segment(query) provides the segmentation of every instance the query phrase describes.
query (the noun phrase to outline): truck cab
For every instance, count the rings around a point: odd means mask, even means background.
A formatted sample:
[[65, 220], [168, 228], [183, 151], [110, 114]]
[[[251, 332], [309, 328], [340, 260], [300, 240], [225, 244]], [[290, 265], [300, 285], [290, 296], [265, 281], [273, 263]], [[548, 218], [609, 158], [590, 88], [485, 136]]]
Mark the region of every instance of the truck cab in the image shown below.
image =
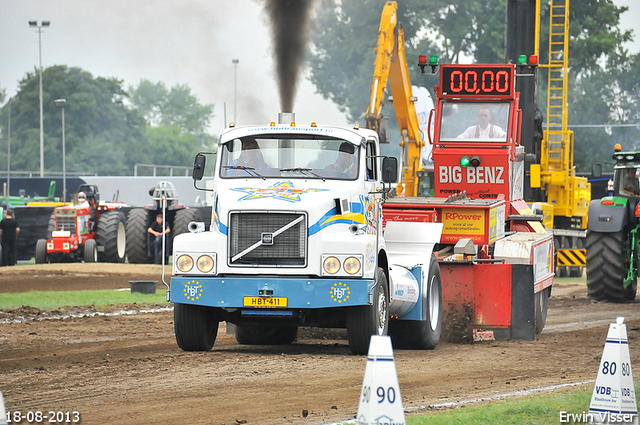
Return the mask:
[[[185, 350], [207, 350], [212, 347], [220, 320], [234, 324], [237, 342], [249, 344], [288, 344], [295, 340], [298, 326], [346, 327], [351, 351], [358, 354], [366, 353], [370, 336], [388, 334], [390, 316], [397, 312], [408, 312], [407, 305], [422, 305], [419, 286], [430, 277], [418, 268], [407, 276], [402, 267], [391, 267], [382, 224], [382, 204], [392, 182], [397, 181], [397, 159], [380, 156], [378, 134], [369, 129], [298, 125], [291, 119], [290, 124], [229, 128], [221, 135], [218, 146], [215, 176], [209, 184], [212, 202], [212, 214], [209, 228], [203, 223], [190, 223], [190, 233], [176, 236], [173, 247], [174, 265], [169, 300], [175, 304], [175, 328], [178, 345]], [[208, 155], [198, 153], [193, 167], [196, 183], [203, 175]], [[431, 263], [431, 249], [440, 236], [436, 231], [427, 244], [423, 264], [428, 270]], [[424, 321], [428, 314], [418, 307], [412, 320]], [[437, 346], [437, 338], [431, 338], [430, 345]]]

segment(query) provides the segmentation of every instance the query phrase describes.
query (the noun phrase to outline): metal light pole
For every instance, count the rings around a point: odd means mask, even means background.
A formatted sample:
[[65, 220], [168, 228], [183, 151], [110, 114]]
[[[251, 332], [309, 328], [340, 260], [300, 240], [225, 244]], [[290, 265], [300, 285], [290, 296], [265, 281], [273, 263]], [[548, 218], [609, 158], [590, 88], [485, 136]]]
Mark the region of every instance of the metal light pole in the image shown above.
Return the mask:
[[50, 26], [50, 21], [41, 21], [41, 24], [39, 26], [37, 21], [29, 21], [29, 26], [32, 27], [38, 28], [39, 40], [39, 88], [40, 96], [39, 94], [40, 102], [40, 177], [44, 177], [44, 137], [43, 114], [43, 95], [42, 72], [41, 38], [42, 28]]
[[62, 197], [63, 205], [66, 201], [66, 152], [65, 129], [65, 113], [66, 99], [58, 99], [54, 101], [56, 106], [61, 108], [62, 112], [62, 147], [63, 181], [63, 199]]
[[232, 59], [232, 63], [234, 64], [234, 123], [236, 123], [236, 115], [237, 85], [237, 66], [239, 62], [239, 59]]
[[7, 190], [6, 194], [7, 196], [6, 200], [7, 204], [7, 208], [9, 208], [10, 184], [11, 157], [11, 101], [11, 97], [8, 102], [8, 126], [7, 159]]

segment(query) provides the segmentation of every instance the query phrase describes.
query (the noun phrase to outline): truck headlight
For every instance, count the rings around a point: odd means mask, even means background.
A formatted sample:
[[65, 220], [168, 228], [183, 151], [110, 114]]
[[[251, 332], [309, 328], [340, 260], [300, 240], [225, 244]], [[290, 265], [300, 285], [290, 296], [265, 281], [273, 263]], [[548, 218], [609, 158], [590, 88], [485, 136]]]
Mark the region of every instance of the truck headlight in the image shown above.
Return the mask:
[[334, 274], [338, 272], [340, 269], [340, 261], [335, 257], [331, 256], [326, 258], [323, 263], [323, 267], [326, 272], [330, 274]]
[[345, 271], [350, 274], [352, 275], [357, 274], [360, 270], [361, 267], [360, 260], [354, 257], [348, 257], [344, 262], [343, 266]]
[[193, 268], [194, 262], [192, 258], [190, 256], [186, 255], [182, 255], [177, 258], [176, 264], [177, 268], [182, 272], [188, 272]]
[[203, 255], [198, 258], [197, 263], [197, 267], [201, 272], [206, 273], [210, 272], [213, 269], [214, 265], [214, 261], [212, 257], [208, 255]]

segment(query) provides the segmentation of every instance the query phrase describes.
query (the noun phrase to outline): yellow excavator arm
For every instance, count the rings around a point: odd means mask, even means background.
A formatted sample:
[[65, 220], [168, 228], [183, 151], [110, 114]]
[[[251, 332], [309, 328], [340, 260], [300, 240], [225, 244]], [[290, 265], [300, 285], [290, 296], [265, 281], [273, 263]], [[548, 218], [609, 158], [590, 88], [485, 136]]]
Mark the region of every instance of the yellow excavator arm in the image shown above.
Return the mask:
[[402, 180], [398, 187], [398, 193], [404, 192], [406, 196], [417, 196], [418, 186], [418, 172], [422, 170], [421, 150], [425, 143], [420, 129], [417, 115], [414, 104], [417, 99], [413, 96], [405, 52], [405, 44], [404, 33], [397, 21], [397, 2], [390, 1], [385, 4], [381, 17], [381, 22], [379, 28], [370, 104], [365, 115], [367, 127], [378, 132], [382, 143], [386, 142], [386, 131], [381, 124], [382, 115], [381, 110], [384, 104], [387, 83], [390, 83], [396, 117], [402, 137], [400, 144], [402, 151]]

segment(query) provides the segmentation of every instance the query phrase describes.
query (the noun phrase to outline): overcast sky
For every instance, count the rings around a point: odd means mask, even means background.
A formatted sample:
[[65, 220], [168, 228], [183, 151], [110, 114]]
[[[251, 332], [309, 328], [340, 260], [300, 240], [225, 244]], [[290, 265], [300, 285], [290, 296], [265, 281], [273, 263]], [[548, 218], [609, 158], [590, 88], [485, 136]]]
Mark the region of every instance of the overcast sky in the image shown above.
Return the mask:
[[[6, 88], [9, 96], [15, 95], [19, 80], [38, 67], [38, 32], [27, 24], [31, 20], [49, 20], [52, 24], [42, 32], [42, 64], [44, 68], [54, 65], [79, 67], [97, 77], [114, 77], [125, 81], [125, 86], [138, 84], [140, 80], [161, 81], [170, 87], [176, 84], [187, 84], [202, 103], [215, 103], [212, 133], [219, 134], [224, 127], [224, 104], [228, 123], [234, 120], [234, 59], [238, 59], [236, 122], [240, 124], [261, 124], [275, 120], [280, 106], [273, 65], [270, 32], [262, 0], [47, 0], [0, 0], [0, 87]], [[294, 106], [297, 121], [344, 125], [347, 121], [334, 105], [317, 94], [313, 85], [305, 77], [300, 83]], [[640, 2], [636, 0], [613, 0], [616, 4], [629, 6], [630, 10], [622, 18], [622, 28], [635, 28], [636, 38], [640, 38]], [[633, 52], [640, 50], [640, 39], [628, 48]]]

